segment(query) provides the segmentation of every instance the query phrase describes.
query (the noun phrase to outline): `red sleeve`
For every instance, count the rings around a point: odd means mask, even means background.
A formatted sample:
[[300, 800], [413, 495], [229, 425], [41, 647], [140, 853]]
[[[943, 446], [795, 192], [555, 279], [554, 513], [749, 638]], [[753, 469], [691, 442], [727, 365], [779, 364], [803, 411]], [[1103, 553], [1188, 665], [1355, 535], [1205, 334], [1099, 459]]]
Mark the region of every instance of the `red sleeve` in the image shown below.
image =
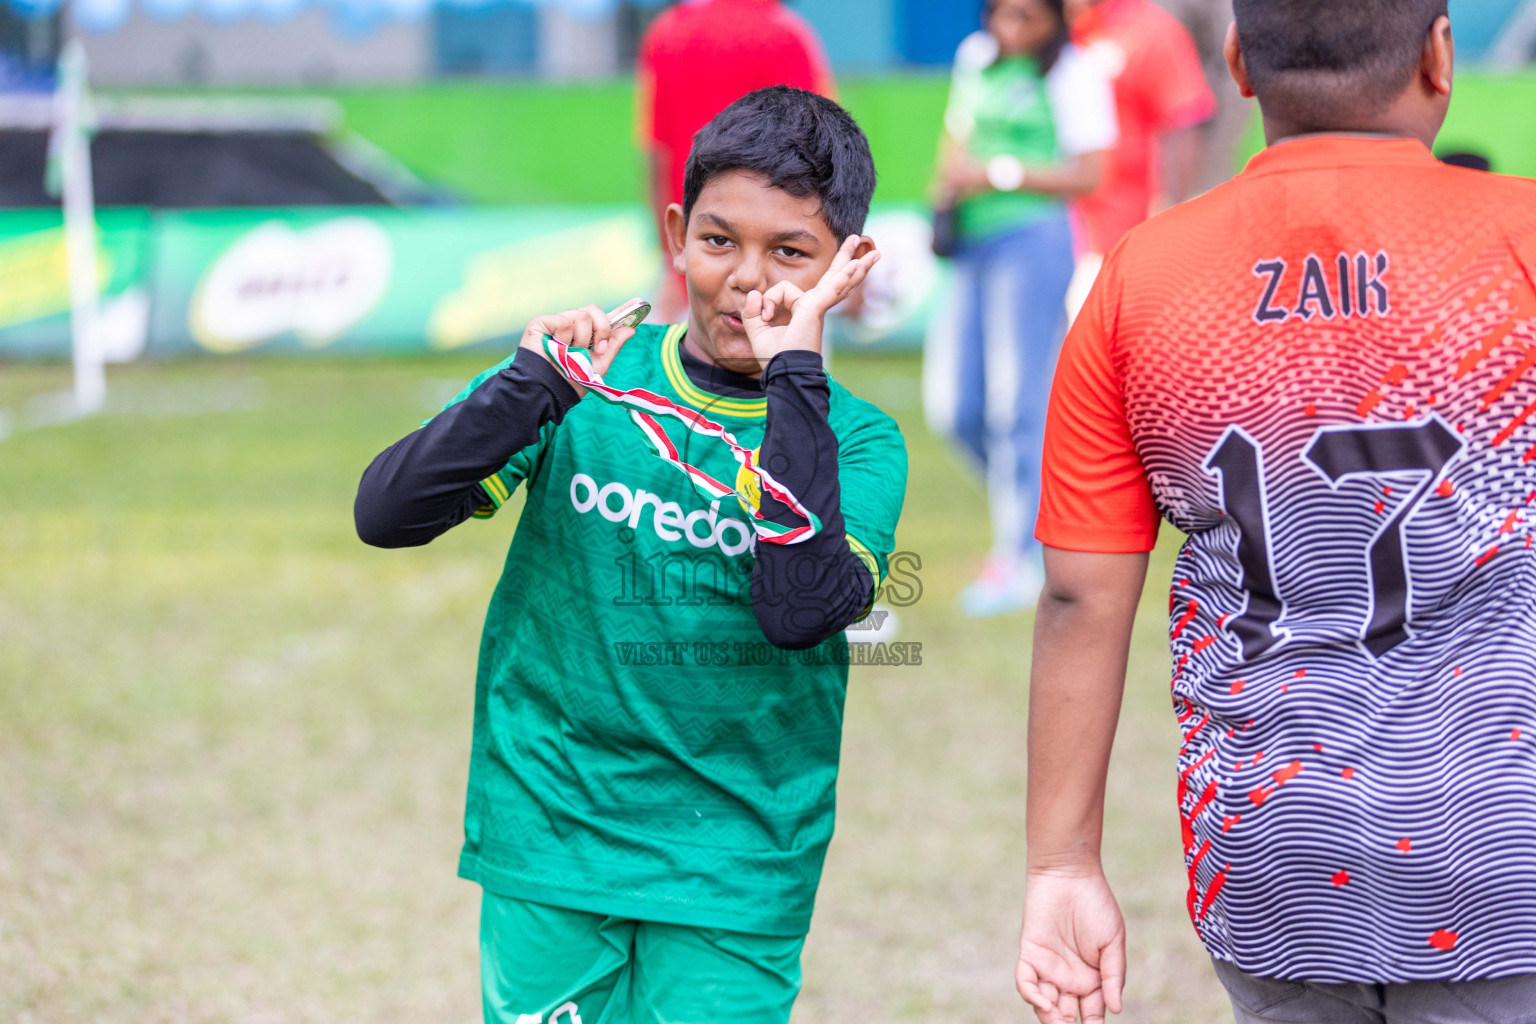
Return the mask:
[[1198, 124], [1214, 116], [1218, 105], [1206, 79], [1196, 46], [1187, 29], [1171, 15], [1164, 13], [1163, 28], [1157, 35], [1157, 44], [1147, 49], [1158, 56], [1157, 67], [1144, 77], [1148, 86], [1148, 108], [1152, 126], [1159, 132], [1172, 131]]
[[1102, 553], [1142, 553], [1154, 548], [1161, 519], [1133, 442], [1125, 410], [1122, 383], [1112, 355], [1117, 316], [1118, 256], [1123, 247], [1111, 254], [1083, 310], [1066, 338], [1053, 382], [1046, 423], [1040, 509], [1035, 536], [1046, 546], [1067, 550]]

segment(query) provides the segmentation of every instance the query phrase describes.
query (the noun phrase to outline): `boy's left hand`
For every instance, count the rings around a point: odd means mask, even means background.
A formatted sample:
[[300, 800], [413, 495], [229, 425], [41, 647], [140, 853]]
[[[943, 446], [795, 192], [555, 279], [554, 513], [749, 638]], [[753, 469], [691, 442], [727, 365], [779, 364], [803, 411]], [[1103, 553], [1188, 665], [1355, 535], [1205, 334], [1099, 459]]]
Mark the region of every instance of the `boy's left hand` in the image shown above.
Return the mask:
[[845, 240], [829, 268], [815, 287], [806, 292], [786, 280], [774, 285], [765, 292], [749, 292], [741, 311], [742, 321], [756, 357], [764, 369], [773, 357], [783, 351], [798, 350], [821, 352], [823, 323], [826, 312], [847, 297], [859, 286], [881, 256], [874, 248], [856, 258], [854, 254], [864, 240], [855, 234]]

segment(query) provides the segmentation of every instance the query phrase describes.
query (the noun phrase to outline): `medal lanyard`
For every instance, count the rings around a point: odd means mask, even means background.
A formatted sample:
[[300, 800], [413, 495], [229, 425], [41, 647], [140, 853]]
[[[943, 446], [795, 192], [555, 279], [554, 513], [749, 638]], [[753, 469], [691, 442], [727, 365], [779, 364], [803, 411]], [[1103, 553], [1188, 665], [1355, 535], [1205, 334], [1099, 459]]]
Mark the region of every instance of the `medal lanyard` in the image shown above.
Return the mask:
[[[652, 447], [654, 454], [682, 472], [699, 491], [716, 501], [734, 495], [750, 513], [755, 534], [765, 543], [794, 544], [805, 541], [821, 530], [821, 521], [759, 463], [754, 452], [740, 445], [727, 429], [701, 414], [645, 389], [618, 389], [605, 384], [593, 367], [586, 351], [569, 345], [547, 334], [541, 338], [542, 350], [564, 377], [609, 403], [624, 408]], [[765, 519], [759, 507], [754, 507], [748, 496], [683, 460], [655, 416], [668, 416], [681, 421], [693, 434], [720, 439], [728, 446], [739, 465], [756, 477], [762, 492], [773, 496], [805, 520], [805, 525], [786, 527]]]

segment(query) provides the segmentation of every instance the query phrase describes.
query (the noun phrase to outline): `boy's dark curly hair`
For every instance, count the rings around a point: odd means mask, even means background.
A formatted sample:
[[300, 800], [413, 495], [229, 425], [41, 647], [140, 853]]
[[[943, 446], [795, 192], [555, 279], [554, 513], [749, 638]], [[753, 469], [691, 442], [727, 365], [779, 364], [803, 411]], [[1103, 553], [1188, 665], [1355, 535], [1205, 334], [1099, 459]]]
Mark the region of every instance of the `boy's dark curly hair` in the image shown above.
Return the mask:
[[811, 92], [781, 85], [750, 92], [720, 113], [695, 135], [685, 171], [683, 210], [686, 220], [710, 178], [736, 169], [764, 176], [772, 186], [798, 197], [818, 197], [823, 218], [837, 240], [862, 232], [877, 179], [868, 140], [853, 118], [837, 103]]

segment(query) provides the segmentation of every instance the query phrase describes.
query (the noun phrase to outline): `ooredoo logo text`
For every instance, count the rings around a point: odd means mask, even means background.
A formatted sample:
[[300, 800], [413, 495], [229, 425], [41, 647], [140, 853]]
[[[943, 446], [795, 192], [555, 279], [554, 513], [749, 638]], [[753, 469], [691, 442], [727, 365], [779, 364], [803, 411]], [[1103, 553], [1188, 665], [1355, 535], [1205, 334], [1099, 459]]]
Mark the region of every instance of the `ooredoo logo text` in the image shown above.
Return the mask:
[[739, 519], [720, 516], [720, 501], [685, 514], [679, 504], [642, 489], [632, 489], [619, 482], [600, 485], [589, 474], [577, 473], [571, 478], [570, 499], [577, 512], [584, 514], [595, 512], [610, 523], [626, 525], [631, 530], [639, 530], [642, 521], [646, 519], [657, 537], [667, 543], [686, 543], [701, 549], [716, 547], [725, 556], [735, 556], [751, 550], [755, 543], [754, 532], [749, 524]]

